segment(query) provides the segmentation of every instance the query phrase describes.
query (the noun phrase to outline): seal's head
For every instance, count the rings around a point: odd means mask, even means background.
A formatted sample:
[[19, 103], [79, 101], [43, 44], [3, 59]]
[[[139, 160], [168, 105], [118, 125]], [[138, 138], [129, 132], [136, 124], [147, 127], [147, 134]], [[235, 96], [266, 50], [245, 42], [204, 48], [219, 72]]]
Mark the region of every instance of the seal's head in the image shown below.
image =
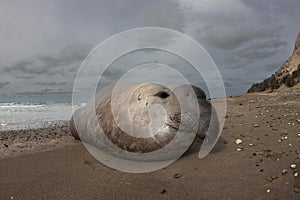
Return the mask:
[[[128, 151], [145, 153], [158, 150], [172, 141], [180, 129], [182, 119], [180, 103], [178, 99], [172, 90], [159, 84], [149, 83], [145, 84], [138, 84], [126, 91], [123, 88], [114, 92], [111, 99], [111, 108], [117, 128], [121, 130], [122, 136], [119, 147]], [[110, 132], [108, 136], [109, 138], [112, 134]], [[124, 100], [120, 103], [120, 99]]]

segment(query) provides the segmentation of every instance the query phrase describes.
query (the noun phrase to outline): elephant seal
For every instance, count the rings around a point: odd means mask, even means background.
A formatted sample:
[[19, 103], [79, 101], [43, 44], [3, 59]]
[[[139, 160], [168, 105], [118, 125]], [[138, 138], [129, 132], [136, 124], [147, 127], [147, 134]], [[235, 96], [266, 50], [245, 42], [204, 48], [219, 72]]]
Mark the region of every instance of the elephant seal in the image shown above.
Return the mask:
[[[184, 85], [178, 86], [172, 90], [159, 84], [149, 83], [140, 84], [130, 83], [122, 83], [115, 89], [117, 83], [113, 83], [98, 92], [92, 100], [88, 102], [85, 106], [78, 109], [74, 112], [70, 121], [71, 127], [71, 132], [74, 137], [115, 155], [128, 159], [135, 159], [136, 153], [144, 153], [150, 156], [143, 156], [143, 160], [170, 159], [182, 154], [190, 147], [194, 140], [196, 135], [201, 138], [204, 138], [209, 124], [211, 105], [206, 99], [205, 92], [196, 86]], [[160, 151], [159, 156], [151, 156], [153, 152]]]

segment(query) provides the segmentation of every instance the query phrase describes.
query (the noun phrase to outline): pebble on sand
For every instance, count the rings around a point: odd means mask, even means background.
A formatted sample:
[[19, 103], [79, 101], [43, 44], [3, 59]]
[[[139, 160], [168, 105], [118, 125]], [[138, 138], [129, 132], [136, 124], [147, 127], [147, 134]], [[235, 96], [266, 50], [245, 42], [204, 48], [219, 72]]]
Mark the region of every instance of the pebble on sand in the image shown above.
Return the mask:
[[294, 189], [295, 194], [296, 193], [300, 193], [300, 188], [296, 187]]
[[285, 169], [282, 171], [282, 175], [284, 175], [288, 173], [288, 171], [289, 170]]
[[278, 179], [278, 176], [274, 175], [272, 176], [270, 176], [266, 178], [267, 181], [272, 182], [274, 180]]
[[173, 175], [173, 178], [177, 179], [182, 177], [182, 175], [178, 173], [177, 173]]
[[242, 142], [242, 140], [241, 139], [237, 139], [235, 142], [235, 144], [241, 144]]
[[243, 150], [243, 148], [239, 147], [238, 149], [237, 147], [237, 151], [239, 151], [239, 152]]
[[163, 188], [160, 192], [160, 194], [165, 194], [167, 191], [164, 189]]
[[296, 167], [296, 164], [292, 164], [291, 163], [290, 168], [295, 169], [296, 169], [297, 165]]

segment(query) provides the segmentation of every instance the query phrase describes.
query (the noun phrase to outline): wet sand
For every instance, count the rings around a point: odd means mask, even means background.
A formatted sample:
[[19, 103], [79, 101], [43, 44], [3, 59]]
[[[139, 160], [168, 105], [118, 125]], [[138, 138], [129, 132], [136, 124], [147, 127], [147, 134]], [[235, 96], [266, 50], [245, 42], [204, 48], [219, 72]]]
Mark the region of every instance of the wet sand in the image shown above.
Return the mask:
[[262, 93], [242, 95], [237, 95], [227, 98], [228, 106], [225, 125], [220, 139], [212, 152], [202, 160], [197, 157], [200, 146], [199, 141], [181, 158], [165, 168], [154, 172], [142, 174], [133, 174], [120, 172], [109, 168], [100, 163], [91, 156], [80, 142], [73, 139], [69, 132], [68, 126], [45, 129], [23, 131], [20, 138], [21, 131], [0, 132], [0, 149], [1, 155], [0, 164], [1, 168], [0, 173], [0, 199], [154, 199], [300, 199], [300, 175], [296, 176], [300, 169], [300, 90], [294, 90], [276, 93]]

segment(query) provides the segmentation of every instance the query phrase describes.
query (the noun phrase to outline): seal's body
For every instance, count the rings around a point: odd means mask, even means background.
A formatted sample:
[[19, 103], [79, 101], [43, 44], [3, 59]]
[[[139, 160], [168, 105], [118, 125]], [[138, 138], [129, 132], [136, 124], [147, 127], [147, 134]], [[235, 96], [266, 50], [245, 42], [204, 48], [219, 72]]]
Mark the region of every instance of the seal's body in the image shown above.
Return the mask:
[[[149, 83], [143, 84], [124, 83], [120, 84], [114, 83], [99, 91], [92, 100], [83, 107], [74, 112], [71, 121], [71, 132], [74, 137], [102, 149], [117, 148], [119, 152], [123, 151], [131, 153], [148, 153], [157, 151], [168, 145], [171, 147], [164, 152], [166, 158], [177, 152], [177, 150], [187, 149], [192, 144], [197, 134], [200, 138], [204, 138], [210, 119], [211, 104], [206, 100], [206, 94], [198, 87], [187, 85], [178, 86], [172, 90], [161, 85]], [[170, 153], [173, 149], [178, 149], [174, 152]]]

